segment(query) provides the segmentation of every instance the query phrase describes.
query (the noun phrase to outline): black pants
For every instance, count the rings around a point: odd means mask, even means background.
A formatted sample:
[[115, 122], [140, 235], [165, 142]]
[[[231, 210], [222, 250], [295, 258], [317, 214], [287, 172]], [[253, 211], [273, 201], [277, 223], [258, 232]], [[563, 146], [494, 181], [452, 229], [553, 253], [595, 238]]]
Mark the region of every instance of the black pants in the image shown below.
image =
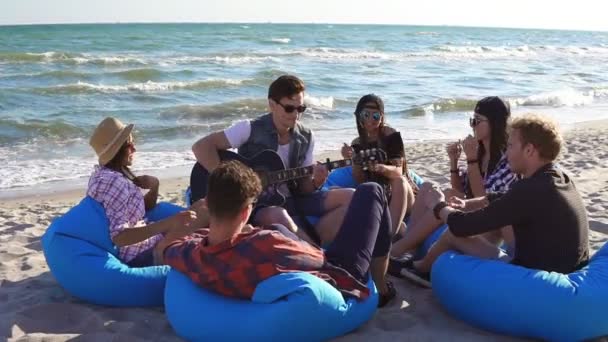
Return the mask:
[[[332, 244], [326, 249], [325, 254], [329, 262], [346, 270], [354, 277], [362, 282], [366, 282], [371, 261], [375, 257], [388, 256], [391, 245], [391, 238], [390, 234], [391, 220], [387, 201], [382, 187], [376, 183], [363, 183], [357, 187], [342, 224]], [[301, 240], [283, 225], [272, 225], [271, 229], [278, 230], [286, 236], [296, 240]]]

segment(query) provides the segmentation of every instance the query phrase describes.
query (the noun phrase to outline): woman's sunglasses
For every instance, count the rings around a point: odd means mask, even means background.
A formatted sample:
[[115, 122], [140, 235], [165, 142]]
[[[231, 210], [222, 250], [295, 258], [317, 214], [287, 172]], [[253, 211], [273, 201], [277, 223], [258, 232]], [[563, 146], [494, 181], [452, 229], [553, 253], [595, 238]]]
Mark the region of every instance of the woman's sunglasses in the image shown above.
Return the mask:
[[474, 117], [469, 119], [469, 123], [471, 127], [475, 127], [482, 122], [487, 121], [489, 121], [485, 119], [481, 119]]
[[364, 110], [360, 112], [359, 113], [359, 117], [364, 120], [369, 120], [371, 116], [371, 119], [372, 117], [374, 121], [379, 121], [381, 118], [381, 113], [379, 112], [372, 112], [374, 113]]
[[297, 111], [299, 113], [303, 113], [307, 108], [307, 106], [305, 105], [298, 106], [288, 105], [284, 105], [278, 101], [274, 101], [282, 107], [286, 113], [292, 113], [295, 111]]

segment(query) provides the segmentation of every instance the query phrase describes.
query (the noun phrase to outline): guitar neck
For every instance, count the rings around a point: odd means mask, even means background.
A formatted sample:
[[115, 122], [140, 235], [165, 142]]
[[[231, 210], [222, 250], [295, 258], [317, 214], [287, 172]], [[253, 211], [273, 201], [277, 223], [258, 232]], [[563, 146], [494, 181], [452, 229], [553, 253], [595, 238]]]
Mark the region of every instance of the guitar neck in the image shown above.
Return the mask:
[[[313, 165], [305, 167], [301, 167], [271, 172], [266, 173], [267, 180], [269, 185], [274, 184], [286, 182], [306, 177], [312, 175], [314, 169]], [[348, 159], [341, 160], [335, 161], [329, 161], [329, 159], [324, 164], [330, 171], [334, 169], [347, 166], [351, 166], [353, 164], [352, 160]]]

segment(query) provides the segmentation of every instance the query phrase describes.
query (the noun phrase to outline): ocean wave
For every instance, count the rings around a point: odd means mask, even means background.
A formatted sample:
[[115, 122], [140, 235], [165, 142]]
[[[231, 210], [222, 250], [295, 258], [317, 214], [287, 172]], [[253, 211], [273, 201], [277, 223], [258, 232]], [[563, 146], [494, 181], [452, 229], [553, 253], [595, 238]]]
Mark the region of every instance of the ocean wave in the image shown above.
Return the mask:
[[[181, 105], [168, 108], [161, 111], [160, 116], [163, 117], [184, 120], [196, 119], [197, 120], [204, 119], [203, 123], [222, 123], [229, 122], [240, 118], [244, 119], [256, 117], [268, 111], [268, 100], [264, 98], [243, 98], [241, 99], [216, 104], [186, 105]], [[306, 95], [304, 102], [309, 108], [311, 113], [330, 110], [334, 108], [334, 97], [317, 97]]]
[[[597, 99], [608, 99], [608, 87], [598, 87], [588, 90], [582, 90], [566, 89], [541, 93], [523, 97], [518, 97], [504, 98], [513, 108], [518, 107], [533, 107], [537, 106], [554, 107], [569, 107], [584, 106], [592, 104]], [[476, 104], [479, 99], [461, 98], [447, 98], [434, 101], [435, 102], [419, 105], [399, 112], [409, 116], [423, 116], [435, 113], [456, 112], [472, 112]]]
[[93, 78], [94, 74], [84, 72], [80, 72], [71, 70], [54, 70], [52, 71], [48, 71], [36, 73], [17, 73], [6, 75], [1, 75], [0, 79], [16, 80], [27, 79], [45, 79], [66, 80], [70, 80], [81, 79], [88, 80]]
[[99, 93], [143, 92], [161, 92], [177, 90], [195, 90], [221, 88], [241, 85], [244, 80], [226, 79], [207, 79], [209, 80], [185, 82], [178, 81], [172, 82], [156, 82], [150, 81], [139, 83], [135, 83], [123, 85], [114, 85], [94, 84], [80, 81], [74, 84], [70, 84], [45, 87], [32, 88], [33, 92], [41, 94], [76, 94]]
[[263, 55], [236, 53], [229, 55], [203, 56], [180, 56], [168, 58], [162, 61], [163, 64], [171, 65], [178, 64], [212, 63], [217, 64], [239, 65], [244, 64], [254, 64], [268, 62], [281, 62], [280, 56]]
[[[466, 57], [473, 58], [488, 58], [511, 57], [525, 57], [532, 56], [537, 54], [537, 50], [527, 45], [511, 46], [480, 46], [470, 45], [462, 46], [443, 45], [430, 48], [435, 53], [429, 53], [428, 56], [433, 56], [451, 58], [457, 57], [462, 58]], [[426, 55], [426, 53], [422, 51], [421, 55]]]
[[418, 31], [420, 32], [416, 32], [415, 35], [430, 36], [439, 36], [440, 34], [439, 32], [429, 31]]
[[[33, 158], [25, 160], [19, 160], [10, 157], [9, 148], [0, 148], [0, 162], [7, 166], [0, 168], [0, 189], [29, 187], [42, 184], [80, 179], [86, 180], [93, 170], [96, 160], [92, 152], [86, 156], [57, 158]], [[159, 151], [155, 152], [142, 150], [138, 150], [133, 170], [135, 174], [141, 174], [147, 171], [165, 169], [171, 167], [192, 165], [194, 161], [191, 151]], [[8, 159], [3, 159], [8, 153]]]
[[268, 62], [276, 63], [288, 58], [299, 57], [324, 60], [375, 60], [408, 61], [414, 59], [482, 59], [504, 58], [508, 57], [519, 58], [541, 57], [547, 54], [568, 56], [572, 55], [603, 56], [608, 55], [608, 47], [588, 47], [568, 46], [562, 47], [521, 45], [517, 46], [481, 46], [467, 45], [463, 46], [441, 45], [424, 50], [392, 52], [383, 51], [327, 47], [301, 48], [251, 52], [245, 53], [220, 54], [211, 56], [178, 56], [169, 58], [164, 61], [170, 64], [206, 63], [227, 64], [237, 65], [242, 64], [269, 63]]
[[291, 39], [289, 38], [273, 38], [269, 41], [276, 43], [286, 44], [290, 43]]
[[[581, 55], [596, 56], [600, 55], [604, 56], [608, 55], [608, 47], [600, 46], [579, 46], [569, 45], [565, 46], [553, 45], [512, 45], [495, 46], [473, 45], [453, 46], [455, 45], [441, 45], [432, 47], [431, 50], [436, 51], [438, 55], [449, 56], [455, 56], [480, 58], [485, 57], [505, 57], [509, 56], [516, 57], [524, 57], [545, 54]], [[421, 52], [421, 55], [425, 55], [425, 52]]]
[[579, 106], [584, 106], [593, 103], [596, 96], [601, 97], [604, 90], [600, 89], [587, 91], [579, 91], [571, 89], [562, 90], [547, 92], [520, 98], [509, 99], [510, 103], [515, 106], [544, 106], [557, 107], [566, 106], [570, 107]]
[[110, 74], [116, 76], [117, 76], [126, 80], [131, 81], [137, 81], [144, 82], [156, 80], [160, 79], [164, 75], [163, 71], [157, 69], [151, 68], [142, 68], [140, 69], [134, 69], [122, 71], [114, 72]]
[[89, 132], [83, 128], [62, 120], [55, 120], [47, 121], [35, 119], [26, 120], [0, 119], [0, 144], [14, 144], [18, 142], [27, 141], [34, 139], [49, 139], [64, 142], [70, 139], [81, 137]]
[[45, 63], [76, 64], [114, 65], [129, 64], [135, 64], [144, 65], [149, 63], [145, 59], [139, 56], [131, 55], [117, 56], [93, 55], [86, 53], [78, 53], [55, 51], [50, 51], [41, 53], [23, 52], [0, 52], [0, 63]]
[[[258, 49], [248, 52], [225, 53], [202, 55], [182, 55], [164, 56], [127, 54], [121, 55], [113, 55], [51, 51], [41, 53], [21, 52], [0, 52], [0, 63], [47, 63], [74, 64], [90, 64], [104, 66], [132, 65], [139, 66], [206, 63], [236, 65], [280, 62], [287, 57], [301, 57], [317, 59], [340, 60], [364, 60], [368, 59], [391, 60], [408, 60], [414, 58], [468, 58], [481, 59], [511, 57], [528, 57], [549, 54], [561, 54], [567, 56], [575, 55], [595, 57], [608, 55], [608, 46], [589, 46], [529, 45], [507, 45], [497, 46], [475, 45], [446, 45], [431, 46], [425, 50], [418, 50], [394, 52], [326, 47], [271, 50], [266, 51]], [[289, 45], [291, 38], [268, 38], [264, 41]]]
[[137, 68], [120, 71], [106, 72], [89, 72], [69, 70], [57, 70], [34, 73], [17, 73], [0, 77], [0, 79], [42, 79], [91, 81], [99, 78], [114, 77], [123, 79], [128, 81], [143, 82], [159, 80], [165, 77], [180, 76], [191, 76], [195, 73], [189, 69], [168, 72], [160, 69], [150, 68]]
[[314, 110], [318, 109], [325, 110], [330, 110], [334, 108], [334, 97], [330, 96], [326, 97], [317, 97], [311, 96], [307, 94], [305, 97], [304, 101], [307, 106]]
[[180, 119], [198, 119], [213, 120], [234, 119], [240, 117], [245, 118], [254, 117], [268, 110], [268, 103], [266, 99], [260, 98], [253, 99], [251, 98], [244, 98], [227, 102], [216, 104], [202, 105], [181, 105], [168, 108], [161, 111], [160, 116], [164, 117]]
[[73, 60], [76, 58], [82, 58], [83, 54], [64, 52], [58, 52], [50, 51], [48, 52], [39, 53], [23, 52], [0, 52], [0, 62], [11, 63], [31, 63], [40, 62], [63, 61], [68, 61]]
[[290, 51], [286, 51], [284, 54], [288, 56], [299, 56], [313, 58], [339, 60], [345, 59], [348, 60], [371, 59], [383, 59], [381, 60], [389, 59], [396, 56], [395, 54], [376, 51], [364, 51], [353, 49], [332, 48], [326, 47], [319, 47], [315, 48], [310, 48]]
[[446, 98], [442, 99], [439, 99], [434, 102], [412, 107], [401, 112], [403, 114], [410, 116], [423, 116], [428, 115], [434, 113], [455, 112], [464, 111], [472, 111], [477, 101], [476, 99], [460, 98]]

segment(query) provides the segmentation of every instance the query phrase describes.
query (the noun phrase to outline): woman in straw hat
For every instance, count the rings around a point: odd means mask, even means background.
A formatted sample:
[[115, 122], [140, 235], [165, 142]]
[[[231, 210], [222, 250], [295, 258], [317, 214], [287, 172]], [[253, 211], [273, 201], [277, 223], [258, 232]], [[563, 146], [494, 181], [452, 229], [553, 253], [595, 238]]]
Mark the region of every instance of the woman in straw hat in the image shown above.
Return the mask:
[[[185, 211], [161, 221], [150, 223], [145, 221], [145, 213], [156, 205], [158, 194], [159, 182], [157, 178], [146, 175], [135, 177], [129, 168], [132, 164], [136, 150], [132, 136], [133, 124], [125, 125], [116, 118], [107, 117], [96, 128], [90, 140], [90, 144], [97, 154], [99, 163], [95, 168], [89, 180], [87, 194], [103, 206], [109, 222], [109, 233], [113, 241], [119, 248], [119, 258], [128, 265], [134, 267], [142, 267], [154, 265], [154, 248], [163, 238], [164, 234], [170, 231], [183, 231], [185, 236], [191, 229], [197, 216], [195, 212], [190, 210]], [[142, 189], [149, 190], [146, 194], [142, 194]]]

